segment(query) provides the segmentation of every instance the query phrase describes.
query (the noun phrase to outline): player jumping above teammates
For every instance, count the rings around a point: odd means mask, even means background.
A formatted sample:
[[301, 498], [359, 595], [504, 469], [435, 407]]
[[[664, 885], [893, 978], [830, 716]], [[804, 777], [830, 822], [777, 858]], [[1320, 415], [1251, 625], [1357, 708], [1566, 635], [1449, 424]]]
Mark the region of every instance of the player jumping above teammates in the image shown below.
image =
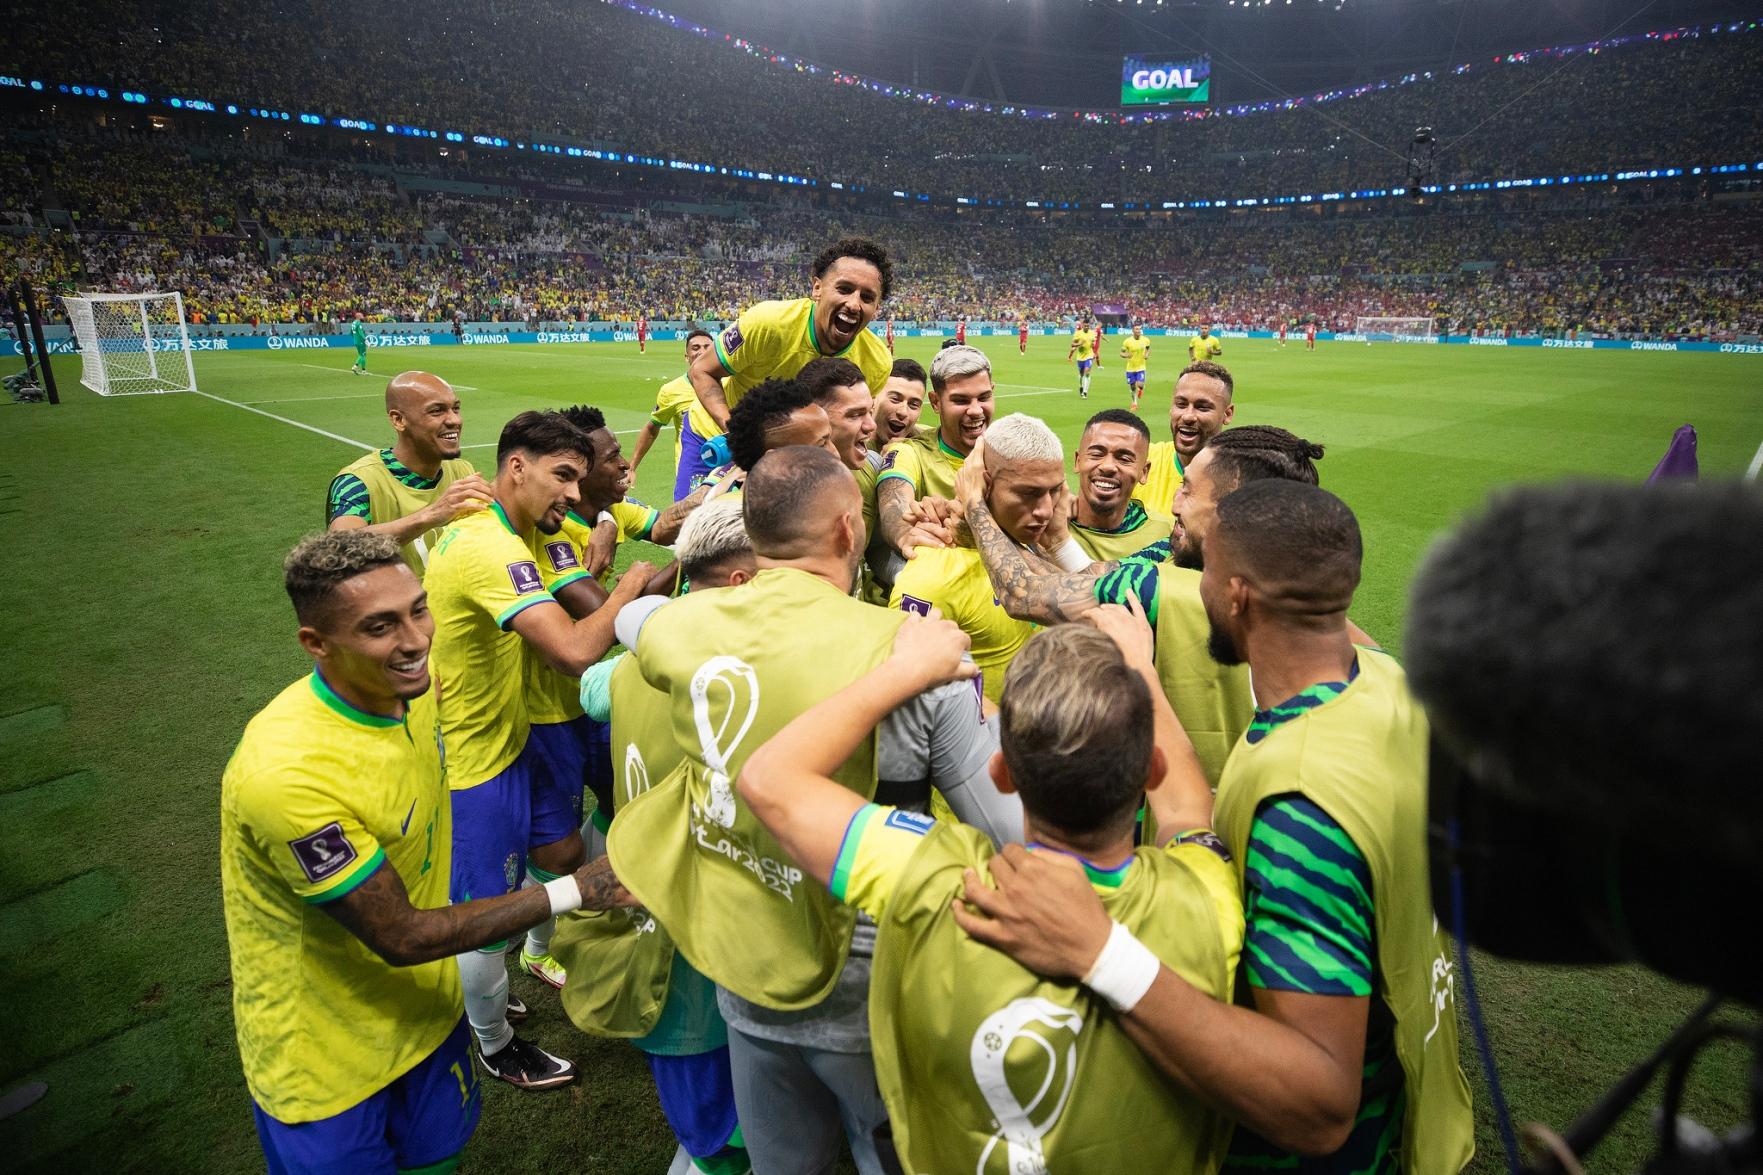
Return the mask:
[[1018, 339], [1019, 343], [1019, 354], [1026, 355], [1029, 333], [1029, 324], [1028, 319], [1025, 314], [1019, 321]]
[[364, 529], [393, 538], [401, 545], [406, 563], [421, 578], [429, 552], [443, 527], [470, 510], [481, 508], [491, 500], [489, 485], [461, 455], [461, 403], [447, 382], [427, 372], [407, 371], [395, 376], [386, 386], [386, 412], [396, 436], [393, 446], [359, 458], [334, 476], [327, 495], [326, 525], [333, 531]]
[[[877, 1075], [904, 1170], [1086, 1171], [1127, 1145], [1146, 1157], [1143, 1168], [1189, 1175], [1215, 1172], [1225, 1150], [1229, 1127], [1200, 1098], [1165, 1081], [1123, 1024], [1158, 976], [1159, 959], [1222, 1006], [1228, 1000], [1243, 934], [1239, 890], [1223, 845], [1211, 831], [1211, 794], [1174, 715], [1157, 691], [1148, 631], [1122, 609], [1109, 609], [1094, 622], [1038, 634], [1022, 652], [1004, 695], [1002, 749], [990, 765], [998, 788], [1021, 792], [1029, 850], [1009, 849], [1012, 862], [1027, 854], [1094, 894], [1119, 936], [1143, 935], [1148, 944], [1108, 955], [1080, 980], [1063, 967], [1053, 980], [971, 941], [955, 922], [965, 876], [1006, 868], [984, 837], [971, 829], [866, 801], [830, 777], [888, 709], [928, 684], [970, 672], [960, 655], [964, 640], [943, 621], [906, 621], [883, 664], [796, 718], [751, 755], [738, 777], [739, 793], [787, 852], [839, 899], [871, 915], [878, 923], [871, 1003]], [[1158, 845], [1135, 848], [1135, 815], [1143, 797], [1158, 813]]]
[[[1396, 661], [1356, 646], [1347, 613], [1361, 570], [1362, 542], [1352, 511], [1325, 490], [1287, 480], [1263, 480], [1222, 498], [1206, 538], [1201, 592], [1213, 656], [1252, 667], [1257, 714], [1218, 785], [1216, 828], [1231, 846], [1248, 913], [1243, 958], [1244, 1004], [1221, 1003], [1166, 966], [1146, 963], [1157, 972], [1127, 1017], [1132, 1038], [1163, 1073], [1240, 1123], [1231, 1141], [1230, 1169], [1455, 1173], [1468, 1163], [1475, 1143], [1471, 1099], [1459, 1062], [1453, 962], [1428, 891], [1426, 811], [1427, 723]], [[956, 904], [954, 917], [968, 933], [1056, 976], [1094, 976], [1099, 958], [1143, 954], [1085, 886], [1026, 854], [1008, 849], [1009, 870], [992, 869], [995, 890], [974, 879], [960, 895], [981, 911], [972, 917]]]
[[896, 553], [909, 558], [917, 542], [914, 532], [914, 504], [928, 497], [952, 499], [955, 475], [993, 418], [995, 391], [989, 359], [976, 347], [951, 347], [940, 350], [930, 366], [931, 404], [940, 417], [937, 431], [892, 443], [884, 454], [884, 464], [877, 480], [877, 519], [882, 538]]
[[221, 874], [239, 1049], [269, 1170], [280, 1172], [452, 1170], [479, 1117], [479, 1091], [468, 1051], [456, 953], [501, 940], [563, 910], [608, 908], [621, 894], [603, 862], [582, 868], [543, 887], [449, 906], [451, 818], [436, 685], [432, 689], [429, 656], [434, 626], [422, 588], [390, 536], [353, 531], [312, 536], [285, 560], [285, 583], [300, 625], [298, 638], [315, 667], [253, 717], [227, 766], [221, 787]]
[[[498, 446], [493, 503], [448, 527], [434, 552], [426, 581], [437, 628], [434, 665], [448, 692], [441, 723], [452, 757], [449, 770], [453, 818], [452, 900], [461, 901], [515, 891], [530, 860], [536, 874], [560, 875], [578, 869], [585, 855], [580, 830], [582, 777], [556, 778], [541, 746], [531, 744], [523, 658], [535, 654], [554, 670], [574, 679], [613, 644], [612, 621], [618, 609], [647, 585], [653, 568], [634, 563], [604, 606], [574, 623], [545, 588], [531, 551], [535, 531], [554, 535], [580, 497], [579, 482], [589, 466], [591, 441], [558, 413], [524, 412], [504, 426]], [[573, 1081], [576, 1067], [516, 1037], [508, 1022], [508, 981], [502, 943], [458, 956], [468, 1014], [485, 1068], [522, 1089], [545, 1089]]]
[[1107, 562], [1123, 558], [1170, 539], [1174, 522], [1170, 512], [1149, 510], [1133, 496], [1149, 466], [1150, 431], [1140, 416], [1122, 409], [1107, 409], [1093, 416], [1086, 424], [1073, 459], [1078, 488], [1069, 523], [1070, 535], [1090, 561]]
[[1083, 320], [1079, 320], [1071, 338], [1066, 361], [1075, 360], [1079, 379], [1079, 390], [1080, 398], [1087, 398], [1091, 375], [1091, 369], [1094, 359], [1094, 337]]
[[1149, 453], [1149, 472], [1133, 494], [1151, 511], [1171, 512], [1188, 463], [1192, 462], [1205, 444], [1229, 424], [1234, 414], [1234, 381], [1227, 368], [1212, 362], [1197, 362], [1183, 369], [1175, 385], [1169, 415], [1170, 441], [1152, 443]]
[[920, 434], [919, 422], [925, 401], [927, 377], [922, 365], [908, 357], [894, 360], [887, 382], [874, 399], [875, 432], [871, 439], [871, 447], [880, 452], [894, 441], [907, 439]]
[[[960, 626], [970, 639], [973, 659], [981, 671], [984, 697], [996, 704], [1003, 695], [1010, 663], [1035, 631], [1037, 625], [1012, 618], [997, 601], [979, 552], [969, 545], [919, 549], [896, 575], [888, 606], [927, 616], [933, 608]], [[982, 443], [985, 496], [1003, 533], [1019, 546], [1030, 547], [1040, 539], [1067, 492], [1064, 479], [1063, 456], [1058, 438], [1041, 420], [1015, 413], [990, 424]]]
[[646, 343], [649, 331], [649, 325], [645, 314], [640, 314], [634, 326], [640, 353], [646, 353]]
[[[673, 492], [673, 501], [684, 499], [700, 484], [710, 465], [702, 457], [703, 443], [722, 432], [700, 403], [687, 374], [665, 383], [657, 392], [654, 409], [639, 434], [630, 463], [630, 471], [633, 477], [663, 427], [671, 423], [676, 427], [676, 468]], [[714, 337], [707, 331], [695, 329], [686, 338], [685, 353], [688, 370], [701, 354], [714, 349]]]
[[367, 375], [367, 336], [362, 313], [358, 311], [355, 314], [351, 330], [352, 343], [356, 352], [356, 358], [351, 369], [353, 374]]
[[1147, 360], [1152, 342], [1143, 334], [1142, 324], [1134, 323], [1131, 336], [1123, 340], [1120, 355], [1126, 362], [1125, 374], [1131, 396], [1131, 407], [1134, 412], [1138, 411], [1147, 373]]
[[702, 404], [718, 426], [726, 428], [729, 412], [749, 390], [770, 378], [792, 378], [808, 360], [825, 354], [855, 361], [870, 387], [881, 387], [887, 380], [892, 359], [884, 342], [867, 329], [892, 289], [892, 265], [885, 251], [872, 241], [855, 237], [842, 239], [818, 254], [811, 268], [812, 281], [809, 297], [786, 301], [769, 301], [752, 304], [717, 338], [714, 350], [697, 358], [688, 374]]
[[1197, 334], [1191, 337], [1187, 345], [1190, 356], [1190, 363], [1210, 362], [1222, 353], [1222, 342], [1211, 335], [1209, 326], [1201, 325]]

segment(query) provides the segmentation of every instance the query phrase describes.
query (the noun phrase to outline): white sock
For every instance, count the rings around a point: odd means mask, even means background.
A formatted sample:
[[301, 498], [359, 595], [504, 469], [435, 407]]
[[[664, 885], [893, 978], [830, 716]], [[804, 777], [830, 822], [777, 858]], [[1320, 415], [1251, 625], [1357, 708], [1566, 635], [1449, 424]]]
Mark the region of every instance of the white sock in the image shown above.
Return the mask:
[[514, 1034], [506, 1016], [509, 984], [506, 963], [502, 950], [493, 951], [470, 951], [456, 956], [460, 971], [467, 1017], [485, 1055], [494, 1053], [509, 1043]]
[[1080, 392], [1086, 396], [1090, 385], [1090, 376], [1087, 374], [1081, 377], [1080, 384]]

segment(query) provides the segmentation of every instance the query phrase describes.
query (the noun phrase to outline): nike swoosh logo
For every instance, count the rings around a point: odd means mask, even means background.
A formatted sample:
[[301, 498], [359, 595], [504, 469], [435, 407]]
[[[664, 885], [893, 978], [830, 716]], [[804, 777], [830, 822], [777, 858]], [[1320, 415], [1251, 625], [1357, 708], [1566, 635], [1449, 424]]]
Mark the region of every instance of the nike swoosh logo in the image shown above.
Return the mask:
[[403, 821], [400, 828], [401, 835], [407, 832], [417, 801], [413, 801], [409, 811]]

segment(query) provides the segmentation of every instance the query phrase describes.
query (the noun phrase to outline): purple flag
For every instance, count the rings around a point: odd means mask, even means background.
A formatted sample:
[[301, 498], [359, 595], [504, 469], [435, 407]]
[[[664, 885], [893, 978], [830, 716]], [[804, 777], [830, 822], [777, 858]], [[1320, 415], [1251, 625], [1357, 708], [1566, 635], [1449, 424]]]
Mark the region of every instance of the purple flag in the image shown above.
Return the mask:
[[1685, 424], [1676, 430], [1666, 451], [1647, 479], [1648, 483], [1668, 479], [1697, 479], [1699, 475], [1697, 456], [1697, 435], [1693, 425]]

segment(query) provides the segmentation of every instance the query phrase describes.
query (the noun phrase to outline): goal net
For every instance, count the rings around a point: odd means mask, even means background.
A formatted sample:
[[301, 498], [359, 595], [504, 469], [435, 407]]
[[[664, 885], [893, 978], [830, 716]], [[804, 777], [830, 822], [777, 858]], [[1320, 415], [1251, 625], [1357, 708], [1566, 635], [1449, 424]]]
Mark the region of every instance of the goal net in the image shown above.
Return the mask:
[[1430, 317], [1389, 317], [1361, 316], [1356, 319], [1355, 332], [1368, 341], [1429, 342], [1434, 339], [1434, 320]]
[[197, 390], [180, 293], [88, 294], [62, 298], [82, 359], [81, 384], [103, 396]]

